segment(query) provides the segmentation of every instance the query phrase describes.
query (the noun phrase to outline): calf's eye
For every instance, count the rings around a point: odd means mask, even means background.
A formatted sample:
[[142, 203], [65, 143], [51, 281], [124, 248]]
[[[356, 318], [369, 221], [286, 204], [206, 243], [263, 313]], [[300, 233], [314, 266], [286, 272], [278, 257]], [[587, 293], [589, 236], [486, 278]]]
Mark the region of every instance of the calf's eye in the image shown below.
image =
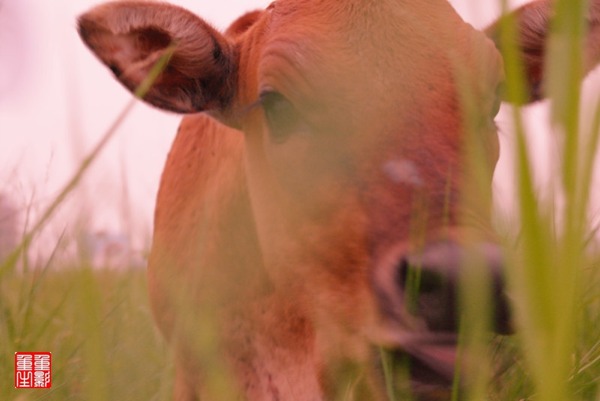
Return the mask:
[[295, 108], [284, 96], [277, 92], [265, 92], [260, 96], [262, 105], [269, 128], [271, 140], [276, 143], [284, 143], [292, 134], [305, 131], [307, 127], [306, 123], [300, 116]]

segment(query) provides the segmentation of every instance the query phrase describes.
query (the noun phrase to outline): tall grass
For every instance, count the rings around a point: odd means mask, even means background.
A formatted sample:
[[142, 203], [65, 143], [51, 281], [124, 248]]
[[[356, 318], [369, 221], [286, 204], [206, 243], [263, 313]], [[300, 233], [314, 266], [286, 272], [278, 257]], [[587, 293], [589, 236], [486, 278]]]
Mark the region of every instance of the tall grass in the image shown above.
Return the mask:
[[[29, 263], [27, 256], [36, 237], [51, 220], [67, 198], [72, 196], [84, 176], [114, 135], [134, 105], [132, 100], [82, 162], [71, 178], [30, 229], [25, 233], [19, 246], [4, 260], [0, 260], [0, 400], [167, 400], [171, 398], [172, 365], [163, 341], [153, 324], [146, 292], [145, 274], [137, 270], [94, 270], [83, 255], [78, 265], [57, 265], [51, 255], [45, 265], [36, 269], [22, 268]], [[52, 388], [48, 390], [36, 389], [28, 390], [14, 389], [14, 354], [18, 351], [49, 351], [53, 353]], [[168, 48], [135, 93], [136, 97], [143, 98], [172, 55], [172, 49]], [[55, 250], [62, 246], [59, 238]]]
[[[583, 76], [583, 48], [586, 31], [585, 16], [589, 2], [581, 0], [557, 0], [548, 38], [545, 74], [545, 90], [550, 100], [552, 134], [562, 146], [554, 186], [557, 190], [549, 201], [541, 201], [533, 175], [532, 150], [529, 145], [519, 106], [512, 107], [516, 138], [515, 181], [518, 186], [518, 210], [521, 228], [518, 240], [508, 244], [509, 264], [508, 278], [516, 315], [516, 356], [523, 379], [518, 381], [527, 381], [530, 394], [519, 394], [515, 392], [514, 397], [528, 397], [543, 401], [576, 400], [597, 400], [600, 395], [598, 388], [600, 376], [600, 330], [597, 326], [599, 307], [600, 282], [598, 260], [586, 244], [591, 232], [589, 211], [593, 173], [597, 153], [599, 108], [591, 132], [583, 132], [580, 113], [581, 92], [580, 87]], [[522, 105], [527, 97], [522, 63], [516, 44], [516, 22], [508, 18], [501, 28], [504, 46], [502, 50], [507, 66], [507, 96]]]
[[[600, 401], [600, 256], [593, 244], [598, 242], [597, 229], [589, 224], [597, 216], [590, 216], [592, 189], [600, 136], [600, 96], [588, 131], [582, 123], [581, 86], [584, 74], [584, 47], [587, 30], [585, 21], [589, 0], [556, 0], [547, 40], [544, 91], [548, 98], [551, 112], [551, 134], [560, 147], [560, 157], [555, 161], [558, 173], [551, 182], [552, 194], [542, 196], [534, 176], [533, 150], [530, 144], [530, 133], [526, 131], [522, 112], [530, 97], [519, 45], [517, 21], [507, 16], [499, 26], [502, 49], [506, 70], [505, 94], [514, 124], [515, 150], [513, 182], [517, 185], [517, 220], [520, 225], [517, 238], [506, 236], [504, 242], [507, 260], [506, 280], [514, 311], [515, 335], [491, 340], [487, 333], [492, 321], [488, 279], [482, 262], [474, 251], [462, 281], [461, 295], [462, 307], [461, 346], [467, 356], [459, 374], [469, 378], [465, 389], [453, 391], [453, 399], [481, 400]], [[464, 191], [464, 200], [471, 208], [482, 197], [482, 205], [487, 204], [486, 173], [490, 169], [483, 150], [479, 146], [481, 114], [470, 81], [480, 79], [461, 75], [461, 65], [457, 65], [457, 78], [462, 90], [461, 103], [468, 139], [465, 154], [468, 171], [474, 171]], [[390, 382], [400, 377], [389, 372], [393, 366], [384, 354], [383, 359], [390, 399], [402, 399], [400, 390], [390, 389]], [[504, 13], [508, 14], [509, 8], [505, 0], [501, 0]]]
[[[476, 354], [476, 375], [464, 397], [471, 400], [600, 401], [600, 255], [592, 252], [589, 240], [593, 228], [588, 225], [592, 182], [600, 130], [600, 100], [589, 132], [585, 132], [580, 123], [580, 82], [583, 74], [582, 47], [585, 30], [584, 18], [587, 2], [582, 0], [557, 0], [549, 42], [546, 90], [551, 100], [553, 134], [563, 145], [556, 185], [560, 189], [550, 201], [541, 201], [533, 175], [534, 167], [520, 106], [511, 106], [516, 138], [515, 181], [518, 187], [518, 211], [521, 228], [519, 237], [506, 240], [509, 291], [516, 311], [515, 336], [489, 341], [478, 324], [487, 310], [487, 296], [479, 278], [465, 284], [465, 315], [469, 323], [464, 329], [464, 345]], [[0, 400], [168, 400], [171, 396], [172, 367], [170, 353], [153, 325], [147, 299], [144, 273], [139, 271], [93, 271], [83, 260], [79, 266], [59, 266], [50, 258], [44, 268], [24, 272], [17, 269], [18, 261], [27, 251], [38, 231], [44, 227], [69, 194], [76, 189], [81, 178], [113, 133], [112, 128], [88, 158], [8, 260], [0, 264]], [[53, 351], [53, 386], [51, 390], [15, 390], [13, 382], [13, 357], [14, 351]], [[507, 19], [502, 27], [503, 54], [507, 62], [506, 94], [518, 104], [525, 104], [526, 94], [522, 63], [517, 50], [515, 22]], [[390, 399], [405, 399], [395, 393], [393, 366], [384, 353], [382, 357]], [[486, 170], [485, 160], [475, 154], [471, 161], [476, 169]], [[151, 77], [136, 94], [141, 98], [153, 81]]]
[[[138, 270], [118, 271], [100, 271], [80, 266], [51, 266], [48, 271], [7, 276], [0, 283], [0, 392], [2, 400], [170, 400], [172, 367], [166, 346], [154, 326], [148, 304], [144, 273]], [[14, 351], [51, 351], [53, 358], [53, 376], [52, 389], [14, 389], [13, 357]]]

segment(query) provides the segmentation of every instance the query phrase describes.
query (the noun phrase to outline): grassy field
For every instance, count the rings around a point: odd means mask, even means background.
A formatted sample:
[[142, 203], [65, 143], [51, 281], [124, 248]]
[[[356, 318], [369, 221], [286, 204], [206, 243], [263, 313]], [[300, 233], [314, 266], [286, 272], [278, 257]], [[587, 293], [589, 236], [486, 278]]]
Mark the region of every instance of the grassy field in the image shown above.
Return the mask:
[[[83, 267], [63, 268], [5, 277], [0, 282], [0, 399], [5, 400], [169, 400], [171, 395], [171, 362], [163, 341], [153, 324], [147, 298], [144, 270], [93, 270]], [[53, 376], [52, 389], [14, 389], [13, 356], [15, 351], [51, 351], [53, 358]]]
[[[152, 401], [169, 400], [171, 395], [172, 368], [168, 350], [153, 324], [147, 300], [144, 272], [139, 270], [94, 270], [80, 267], [25, 274], [13, 274], [0, 281], [0, 399], [24, 401], [47, 400], [147, 400]], [[600, 260], [588, 260], [581, 272], [584, 283], [576, 304], [574, 347], [570, 352], [567, 387], [570, 401], [596, 401], [600, 400], [600, 290]], [[536, 376], [527, 361], [527, 353], [533, 350], [524, 346], [526, 340], [521, 332], [514, 337], [497, 339], [489, 349], [490, 360], [499, 364], [501, 373], [485, 390], [487, 399], [493, 401], [543, 400], [536, 383]], [[18, 390], [13, 387], [13, 355], [16, 350], [27, 351], [51, 351], [53, 355], [53, 384], [50, 390]], [[540, 334], [539, 345], [544, 342], [546, 334]], [[558, 366], [551, 363], [547, 369], [554, 369]], [[549, 356], [557, 350], [548, 349]]]
[[[516, 149], [514, 182], [518, 189], [518, 220], [522, 223], [517, 237], [507, 237], [504, 245], [508, 256], [507, 278], [516, 318], [516, 335], [494, 340], [490, 344], [476, 329], [465, 334], [467, 347], [473, 347], [479, 355], [474, 380], [466, 395], [467, 400], [515, 401], [522, 400], [549, 401], [600, 401], [600, 255], [590, 222], [594, 216], [588, 215], [600, 130], [600, 101], [588, 133], [580, 121], [580, 81], [582, 77], [582, 56], [584, 0], [557, 0], [557, 13], [549, 43], [548, 94], [552, 101], [553, 134], [562, 146], [559, 173], [555, 179], [556, 199], [541, 200], [533, 176], [533, 163], [519, 107], [514, 107]], [[153, 324], [147, 298], [144, 272], [139, 270], [94, 270], [84, 265], [57, 266], [50, 262], [46, 268], [22, 272], [16, 269], [16, 259], [0, 265], [0, 400], [32, 401], [37, 400], [167, 400], [171, 398], [172, 367], [168, 349]], [[53, 385], [51, 390], [15, 390], [13, 380], [13, 356], [15, 351], [51, 351], [53, 355]], [[502, 32], [506, 46], [502, 50], [507, 62], [506, 95], [518, 103], [524, 103], [525, 96], [521, 64], [515, 51], [511, 21]], [[75, 190], [81, 177], [115, 131], [110, 130], [37, 224], [32, 226], [33, 234], [43, 228], [68, 194]], [[466, 301], [476, 293], [476, 285], [464, 289]], [[471, 322], [481, 318], [476, 310], [466, 310]], [[34, 235], [25, 237], [24, 250], [34, 240]], [[492, 366], [501, 368], [491, 381]]]

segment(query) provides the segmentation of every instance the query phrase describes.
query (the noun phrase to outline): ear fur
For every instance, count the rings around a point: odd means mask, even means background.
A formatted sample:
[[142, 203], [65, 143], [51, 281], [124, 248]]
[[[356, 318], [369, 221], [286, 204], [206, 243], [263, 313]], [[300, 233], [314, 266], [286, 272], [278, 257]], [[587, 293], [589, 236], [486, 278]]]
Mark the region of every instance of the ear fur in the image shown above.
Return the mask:
[[246, 32], [249, 28], [255, 24], [260, 17], [264, 14], [264, 10], [256, 10], [248, 12], [240, 17], [231, 24], [227, 29], [225, 33], [226, 37], [237, 37]]
[[174, 51], [166, 68], [156, 80], [144, 99], [148, 103], [166, 110], [182, 113], [192, 113], [207, 110], [222, 110], [228, 107], [235, 93], [237, 69], [237, 56], [232, 43], [204, 21], [185, 9], [164, 3], [138, 1], [109, 2], [94, 8], [79, 18], [79, 34], [84, 42], [130, 91], [135, 91], [159, 59], [174, 45]]
[[532, 102], [543, 98], [543, 90], [542, 85], [544, 70], [545, 49], [549, 23], [552, 11], [552, 6], [549, 1], [543, 0], [527, 4], [515, 10], [511, 14], [500, 19], [484, 31], [495, 42], [498, 49], [502, 49], [501, 28], [506, 17], [514, 18], [517, 28], [517, 40], [523, 63], [525, 70], [525, 77], [527, 81], [529, 90], [529, 101]]
[[[525, 75], [529, 89], [529, 101], [531, 102], [542, 99], [544, 95], [544, 77], [545, 69], [544, 65], [546, 53], [546, 44], [553, 15], [553, 0], [537, 0], [521, 7], [512, 12], [509, 16], [515, 19], [517, 26], [517, 39], [525, 69]], [[584, 44], [584, 74], [590, 72], [600, 61], [600, 0], [590, 0], [587, 18], [588, 28], [587, 34]], [[500, 30], [503, 20], [502, 18], [485, 30], [486, 34], [495, 42], [498, 48], [502, 47], [500, 35]]]

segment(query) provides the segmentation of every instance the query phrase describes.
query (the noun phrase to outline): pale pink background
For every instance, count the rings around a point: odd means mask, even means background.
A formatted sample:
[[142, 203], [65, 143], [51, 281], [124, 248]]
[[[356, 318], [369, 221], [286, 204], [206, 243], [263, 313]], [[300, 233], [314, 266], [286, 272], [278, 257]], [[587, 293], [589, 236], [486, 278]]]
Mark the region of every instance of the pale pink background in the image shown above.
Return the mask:
[[[32, 218], [56, 193], [72, 173], [77, 163], [105, 131], [131, 97], [80, 42], [75, 29], [76, 16], [95, 4], [98, 0], [0, 0], [0, 192], [8, 192], [23, 209], [32, 204]], [[180, 117], [158, 111], [140, 103], [120, 129], [116, 138], [95, 165], [76, 195], [64, 207], [44, 236], [49, 242], [65, 229], [69, 231], [82, 216], [90, 229], [132, 234], [137, 248], [147, 247], [151, 224], [152, 212], [161, 170]], [[269, 0], [173, 0], [172, 2], [186, 7], [221, 29], [243, 12], [268, 5]], [[497, 203], [504, 212], [511, 210], [513, 185], [510, 174], [510, 122], [505, 111], [498, 119], [504, 149], [495, 180]], [[546, 109], [543, 104], [527, 109], [534, 133], [533, 138], [541, 188], [553, 176], [552, 165], [553, 154], [548, 146], [552, 142], [538, 121], [543, 120]], [[455, 0], [451, 2], [462, 16], [478, 28], [484, 27], [498, 15], [499, 8], [497, 0]], [[587, 89], [589, 99], [596, 99], [597, 89]], [[513, 1], [514, 6], [527, 1]]]

